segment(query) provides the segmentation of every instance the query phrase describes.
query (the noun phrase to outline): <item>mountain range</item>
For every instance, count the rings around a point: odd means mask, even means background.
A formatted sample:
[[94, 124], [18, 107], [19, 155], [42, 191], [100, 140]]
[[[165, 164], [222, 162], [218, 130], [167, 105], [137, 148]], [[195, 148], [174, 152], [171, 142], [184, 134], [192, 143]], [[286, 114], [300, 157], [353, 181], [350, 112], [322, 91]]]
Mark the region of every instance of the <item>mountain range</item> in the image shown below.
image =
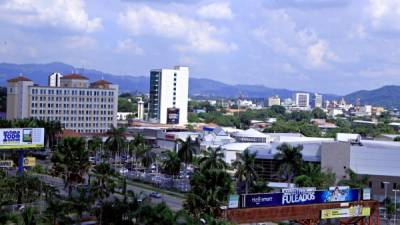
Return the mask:
[[[149, 76], [117, 75], [106, 73], [97, 70], [78, 68], [64, 63], [56, 62], [44, 64], [22, 64], [0, 63], [0, 85], [5, 86], [8, 79], [19, 75], [23, 75], [31, 79], [36, 83], [41, 84], [47, 84], [48, 75], [54, 72], [59, 72], [62, 74], [79, 73], [87, 77], [92, 81], [103, 79], [119, 85], [121, 92], [136, 92], [148, 93], [149, 89]], [[232, 85], [209, 79], [197, 78], [191, 77], [189, 81], [189, 93], [191, 97], [205, 97], [214, 98], [212, 97], [235, 98], [241, 96], [248, 98], [265, 98], [269, 96], [278, 95], [282, 98], [290, 98], [294, 93], [300, 90], [295, 90], [271, 88], [261, 85]], [[357, 91], [345, 96], [346, 101], [354, 103], [358, 97], [361, 99], [361, 103], [376, 105], [381, 105], [387, 107], [400, 107], [400, 86], [386, 86], [378, 89], [369, 91], [367, 90]], [[342, 96], [331, 94], [324, 94], [324, 100], [340, 99]]]

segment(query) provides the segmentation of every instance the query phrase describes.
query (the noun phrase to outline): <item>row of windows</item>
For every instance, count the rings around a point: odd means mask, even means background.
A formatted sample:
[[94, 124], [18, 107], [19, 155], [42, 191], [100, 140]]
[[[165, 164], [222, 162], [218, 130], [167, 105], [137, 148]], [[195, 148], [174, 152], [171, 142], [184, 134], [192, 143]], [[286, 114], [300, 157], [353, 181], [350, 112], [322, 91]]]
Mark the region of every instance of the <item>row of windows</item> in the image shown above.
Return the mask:
[[102, 91], [82, 90], [76, 90], [56, 89], [44, 89], [32, 88], [31, 90], [31, 94], [50, 95], [63, 95], [61, 94], [68, 95], [76, 95], [97, 96], [114, 96], [114, 91]]
[[[399, 186], [398, 184], [394, 182], [393, 184], [392, 182], [392, 188], [393, 190], [398, 189], [400, 188], [400, 184]], [[385, 184], [384, 182], [380, 182], [380, 185], [381, 189], [385, 189]], [[372, 181], [369, 182], [369, 187], [372, 188]], [[391, 187], [387, 186], [388, 190], [390, 190], [390, 188]]]
[[93, 128], [93, 127], [97, 128], [110, 127], [111, 124], [107, 123], [103, 123], [99, 124], [99, 123], [94, 124], [86, 123], [74, 123], [70, 124], [65, 124], [65, 128]]
[[83, 102], [87, 101], [88, 102], [103, 102], [101, 103], [108, 102], [114, 102], [114, 98], [100, 97], [102, 98], [94, 98], [86, 97], [88, 98], [80, 97], [82, 98], [72, 97], [56, 97], [36, 96], [32, 96], [31, 99], [33, 102], [36, 101], [58, 101], [56, 102], [62, 101]]
[[[75, 122], [88, 122], [85, 124], [91, 124], [91, 126], [97, 127], [102, 124], [105, 124], [112, 123], [113, 119], [113, 117], [97, 117], [93, 118], [87, 117], [67, 117], [47, 116], [33, 116], [33, 118], [36, 118], [41, 120], [52, 121], [61, 121], [62, 123], [69, 122], [69, 121], [74, 122], [70, 124], [66, 123], [65, 126], [75, 126], [72, 124], [80, 124]], [[93, 121], [89, 120], [92, 119], [93, 119]], [[100, 123], [98, 122], [99, 120], [100, 122]]]
[[36, 109], [32, 109], [31, 112], [32, 115], [39, 114], [46, 114], [65, 115], [112, 115], [110, 116], [114, 115], [114, 112], [112, 111], [108, 111], [102, 110], [98, 111], [82, 110], [52, 110]]
[[91, 109], [113, 109], [115, 105], [111, 104], [85, 104], [70, 104], [52, 103], [38, 103], [34, 102], [30, 104], [32, 108], [43, 108], [47, 106], [47, 108], [62, 108], [60, 107], [68, 108], [72, 108]]

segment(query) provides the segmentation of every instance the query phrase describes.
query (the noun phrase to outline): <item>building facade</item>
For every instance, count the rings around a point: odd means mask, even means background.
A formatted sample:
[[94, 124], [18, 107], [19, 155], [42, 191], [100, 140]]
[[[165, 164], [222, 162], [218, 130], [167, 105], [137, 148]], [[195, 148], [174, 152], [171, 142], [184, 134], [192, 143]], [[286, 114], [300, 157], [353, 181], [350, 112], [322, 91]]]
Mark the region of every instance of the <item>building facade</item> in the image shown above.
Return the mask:
[[48, 121], [60, 121], [64, 128], [73, 130], [80, 133], [104, 133], [117, 124], [118, 92], [118, 86], [107, 81], [101, 80], [91, 83], [90, 84], [88, 78], [78, 74], [70, 74], [59, 78], [59, 85], [51, 86], [57, 82], [49, 78], [49, 86], [43, 86], [35, 85], [31, 79], [21, 76], [8, 80], [7, 87], [7, 119], [12, 119], [35, 118]]
[[280, 96], [271, 96], [273, 97], [269, 97], [268, 100], [268, 106], [270, 107], [274, 105], [281, 105], [281, 101], [279, 97]]
[[323, 106], [323, 96], [321, 94], [315, 93], [314, 96], [314, 108], [322, 108]]
[[149, 119], [164, 124], [176, 124], [183, 125], [187, 123], [188, 99], [189, 77], [189, 68], [187, 67], [176, 66], [174, 69], [164, 69], [152, 70], [150, 73], [150, 91], [149, 114]]
[[298, 107], [303, 108], [310, 108], [310, 97], [309, 93], [295, 93], [294, 96], [295, 105]]

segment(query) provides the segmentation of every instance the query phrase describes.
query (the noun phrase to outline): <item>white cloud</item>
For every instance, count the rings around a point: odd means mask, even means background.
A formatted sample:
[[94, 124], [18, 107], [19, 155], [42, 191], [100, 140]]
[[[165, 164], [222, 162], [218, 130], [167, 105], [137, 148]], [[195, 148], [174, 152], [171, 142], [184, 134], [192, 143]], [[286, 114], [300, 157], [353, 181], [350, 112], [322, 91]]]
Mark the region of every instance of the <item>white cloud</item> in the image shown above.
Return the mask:
[[308, 47], [307, 52], [307, 57], [312, 66], [316, 66], [316, 67], [325, 65], [327, 59], [328, 60], [336, 60], [337, 56], [329, 50], [329, 47], [326, 41], [322, 40], [318, 40], [316, 43]]
[[65, 44], [65, 47], [71, 49], [89, 49], [95, 46], [96, 44], [96, 39], [93, 38], [89, 36], [85, 35], [79, 36], [81, 35], [75, 35], [77, 36], [72, 36], [66, 37], [63, 39]]
[[301, 65], [306, 69], [313, 68], [319, 68], [328, 65], [327, 61], [334, 61], [339, 59], [329, 47], [328, 41], [321, 38], [318, 35], [312, 28], [299, 28], [285, 10], [268, 10], [263, 25], [253, 30], [253, 35], [255, 39], [262, 43], [272, 50], [278, 55], [285, 58], [287, 60], [293, 61]]
[[400, 0], [369, 0], [369, 3], [367, 7], [367, 11], [369, 14], [371, 24], [375, 29], [382, 30], [400, 30], [400, 19], [399, 21], [400, 13]]
[[197, 10], [197, 14], [201, 17], [209, 19], [232, 19], [233, 15], [232, 11], [228, 2], [218, 2], [220, 3], [215, 2], [217, 3], [213, 3], [206, 5], [202, 6]]
[[153, 9], [147, 6], [143, 6], [141, 7], [131, 8], [120, 14], [119, 19], [119, 23], [129, 31], [132, 35], [140, 35], [144, 34], [151, 35], [158, 35], [164, 37], [178, 40], [180, 43], [176, 44], [177, 49], [181, 51], [192, 51], [201, 53], [216, 52], [229, 52], [237, 49], [237, 46], [233, 43], [226, 43], [216, 38], [220, 31], [215, 27], [206, 22], [180, 16], [174, 13], [169, 13]]
[[69, 29], [74, 31], [87, 32], [91, 32], [99, 30], [102, 26], [101, 19], [97, 17], [90, 19], [85, 10], [85, 2], [82, 0], [50, 0], [52, 1], [44, 0], [8, 0], [1, 4], [0, 5], [0, 21], [6, 21], [13, 24], [30, 27], [46, 27], [48, 26], [58, 28], [60, 27]]
[[118, 41], [117, 47], [116, 51], [120, 53], [126, 53], [136, 55], [142, 55], [144, 54], [144, 50], [137, 45], [137, 44], [132, 41], [134, 40], [129, 39], [126, 39]]

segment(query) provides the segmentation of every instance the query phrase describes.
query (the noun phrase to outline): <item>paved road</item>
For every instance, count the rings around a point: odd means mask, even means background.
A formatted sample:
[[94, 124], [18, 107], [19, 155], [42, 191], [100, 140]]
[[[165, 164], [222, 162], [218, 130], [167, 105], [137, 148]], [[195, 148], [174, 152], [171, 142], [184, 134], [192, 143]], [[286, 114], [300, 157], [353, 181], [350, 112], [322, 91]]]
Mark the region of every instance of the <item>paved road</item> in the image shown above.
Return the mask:
[[[183, 199], [170, 195], [162, 193], [161, 194], [161, 198], [159, 199], [152, 198], [152, 202], [159, 203], [163, 201], [169, 206], [172, 210], [177, 211], [181, 210], [183, 205]], [[60, 194], [65, 196], [68, 194], [67, 193], [64, 189], [64, 183], [62, 179], [60, 178], [47, 175], [37, 174], [41, 181], [47, 184], [52, 185], [58, 188], [60, 192]], [[128, 183], [127, 185], [127, 189], [132, 191], [136, 193], [137, 194], [144, 193], [142, 194], [148, 195], [155, 191], [147, 189], [143, 187], [139, 187]], [[15, 175], [15, 171], [9, 171], [10, 176], [11, 175]]]

